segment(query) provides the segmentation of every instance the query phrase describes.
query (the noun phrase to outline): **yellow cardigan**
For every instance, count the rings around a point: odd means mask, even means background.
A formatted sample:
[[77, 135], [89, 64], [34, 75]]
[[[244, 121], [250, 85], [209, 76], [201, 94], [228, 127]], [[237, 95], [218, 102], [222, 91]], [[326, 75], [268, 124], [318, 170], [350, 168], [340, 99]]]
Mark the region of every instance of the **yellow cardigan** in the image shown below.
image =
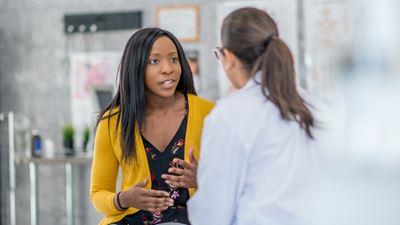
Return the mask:
[[[114, 207], [113, 199], [116, 192], [116, 185], [119, 166], [121, 166], [122, 175], [121, 190], [124, 191], [147, 177], [149, 181], [146, 188], [151, 189], [150, 172], [146, 155], [140, 133], [136, 127], [135, 135], [136, 149], [136, 161], [128, 165], [121, 161], [122, 153], [120, 146], [119, 135], [115, 135], [117, 116], [112, 116], [108, 125], [108, 119], [103, 119], [99, 124], [96, 133], [94, 151], [94, 155], [91, 172], [90, 198], [96, 210], [105, 215], [99, 224], [104, 225], [119, 221], [127, 215], [137, 212], [140, 209], [134, 208], [130, 208], [124, 211], [120, 211]], [[211, 102], [196, 96], [188, 94], [188, 108], [189, 108], [184, 151], [184, 160], [189, 162], [188, 155], [188, 150], [191, 146], [195, 147], [194, 155], [196, 159], [199, 159], [199, 153], [201, 136], [204, 119], [215, 105]], [[191, 197], [196, 189], [189, 188], [189, 193]]]

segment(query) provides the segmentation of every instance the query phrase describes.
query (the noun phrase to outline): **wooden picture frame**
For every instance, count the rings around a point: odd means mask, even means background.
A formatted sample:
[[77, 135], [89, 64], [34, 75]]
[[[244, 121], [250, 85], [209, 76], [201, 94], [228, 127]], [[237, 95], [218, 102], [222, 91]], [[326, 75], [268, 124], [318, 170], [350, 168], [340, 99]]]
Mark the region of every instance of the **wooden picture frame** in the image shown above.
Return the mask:
[[196, 5], [183, 4], [185, 5], [171, 5], [161, 6], [157, 7], [156, 14], [156, 23], [157, 27], [168, 30], [172, 33], [177, 37], [179, 41], [184, 42], [195, 42], [199, 40], [199, 7]]

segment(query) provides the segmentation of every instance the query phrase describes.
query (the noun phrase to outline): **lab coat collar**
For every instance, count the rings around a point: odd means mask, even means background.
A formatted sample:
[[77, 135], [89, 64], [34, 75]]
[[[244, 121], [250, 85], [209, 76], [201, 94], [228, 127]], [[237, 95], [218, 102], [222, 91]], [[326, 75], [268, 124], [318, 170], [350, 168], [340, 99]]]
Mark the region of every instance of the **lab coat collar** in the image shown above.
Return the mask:
[[254, 76], [250, 78], [242, 89], [242, 90], [246, 90], [254, 86], [255, 85], [260, 85], [261, 81], [261, 71], [258, 71]]
[[[259, 86], [261, 85], [262, 75], [261, 71], [258, 71], [253, 77], [249, 79], [245, 85], [241, 90], [241, 91], [245, 91], [255, 86]], [[266, 94], [269, 95], [269, 91], [267, 87], [264, 87], [265, 91]]]

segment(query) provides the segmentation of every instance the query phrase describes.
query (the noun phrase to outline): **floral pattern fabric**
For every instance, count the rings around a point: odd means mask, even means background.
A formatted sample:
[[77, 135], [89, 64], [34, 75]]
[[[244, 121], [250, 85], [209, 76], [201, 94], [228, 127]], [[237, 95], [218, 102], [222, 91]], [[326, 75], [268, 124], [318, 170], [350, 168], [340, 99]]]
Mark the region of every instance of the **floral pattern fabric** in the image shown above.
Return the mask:
[[187, 188], [178, 188], [168, 185], [161, 177], [162, 174], [168, 174], [168, 169], [171, 167], [179, 167], [178, 165], [173, 163], [173, 159], [176, 158], [184, 159], [184, 150], [187, 120], [188, 105], [187, 102], [187, 97], [185, 94], [186, 102], [186, 114], [180, 125], [177, 132], [163, 152], [160, 151], [155, 147], [142, 135], [143, 142], [145, 149], [150, 170], [152, 185], [152, 189], [157, 190], [163, 190], [169, 192], [170, 198], [174, 199], [174, 206], [170, 207], [166, 210], [161, 212], [153, 213], [141, 210], [131, 215], [126, 216], [119, 224], [135, 224], [152, 225], [169, 222], [174, 222], [186, 224], [190, 224], [188, 220], [186, 203], [189, 197], [189, 193]]

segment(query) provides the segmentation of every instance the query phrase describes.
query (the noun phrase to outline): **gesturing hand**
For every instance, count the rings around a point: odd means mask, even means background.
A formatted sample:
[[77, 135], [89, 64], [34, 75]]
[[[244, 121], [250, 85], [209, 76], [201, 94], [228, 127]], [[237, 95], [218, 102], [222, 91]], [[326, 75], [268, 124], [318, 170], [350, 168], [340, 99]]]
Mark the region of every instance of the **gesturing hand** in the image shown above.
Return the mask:
[[176, 175], [167, 174], [163, 174], [161, 177], [166, 180], [165, 181], [166, 183], [172, 187], [193, 188], [197, 188], [197, 178], [196, 178], [198, 162], [197, 161], [194, 157], [193, 154], [194, 149], [193, 147], [189, 149], [188, 157], [189, 156], [190, 163], [184, 161], [180, 159], [176, 158], [173, 161], [173, 163], [178, 165], [182, 167], [182, 168], [177, 167], [173, 167], [169, 168], [168, 172]]
[[160, 212], [165, 210], [169, 207], [174, 205], [174, 201], [169, 197], [169, 193], [165, 191], [155, 190], [149, 190], [144, 188], [148, 182], [147, 177], [145, 180], [136, 184], [127, 190], [123, 192], [121, 192], [120, 197], [121, 207], [132, 207], [151, 212], [151, 213]]

